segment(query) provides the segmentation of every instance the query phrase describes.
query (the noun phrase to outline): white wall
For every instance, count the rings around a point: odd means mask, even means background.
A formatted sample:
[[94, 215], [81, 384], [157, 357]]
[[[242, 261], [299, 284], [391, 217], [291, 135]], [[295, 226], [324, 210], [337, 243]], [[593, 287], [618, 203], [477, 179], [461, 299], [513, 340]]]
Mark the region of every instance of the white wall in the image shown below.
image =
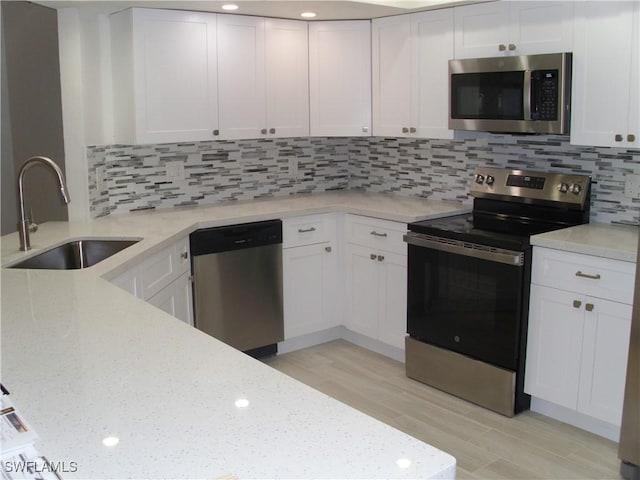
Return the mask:
[[77, 8], [64, 8], [58, 10], [58, 24], [64, 140], [67, 170], [67, 182], [72, 200], [69, 206], [69, 221], [89, 221], [88, 168], [86, 154], [86, 146], [112, 143], [113, 139], [112, 90], [111, 85], [109, 16]]

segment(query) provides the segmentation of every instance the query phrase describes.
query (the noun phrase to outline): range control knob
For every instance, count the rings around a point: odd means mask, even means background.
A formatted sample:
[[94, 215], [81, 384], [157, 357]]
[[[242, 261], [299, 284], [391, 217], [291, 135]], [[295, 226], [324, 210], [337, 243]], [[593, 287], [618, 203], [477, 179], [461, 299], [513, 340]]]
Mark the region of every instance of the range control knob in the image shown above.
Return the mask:
[[567, 193], [569, 190], [569, 185], [565, 183], [559, 183], [557, 187], [558, 191], [562, 193]]
[[578, 184], [572, 184], [570, 188], [571, 193], [575, 194], [576, 195], [580, 194], [580, 193], [582, 190], [581, 186]]
[[493, 176], [487, 174], [485, 182], [488, 185], [492, 185], [494, 183], [495, 179]]
[[477, 176], [476, 174], [475, 182], [479, 184], [483, 184], [485, 180], [485, 177], [483, 175], [479, 174]]

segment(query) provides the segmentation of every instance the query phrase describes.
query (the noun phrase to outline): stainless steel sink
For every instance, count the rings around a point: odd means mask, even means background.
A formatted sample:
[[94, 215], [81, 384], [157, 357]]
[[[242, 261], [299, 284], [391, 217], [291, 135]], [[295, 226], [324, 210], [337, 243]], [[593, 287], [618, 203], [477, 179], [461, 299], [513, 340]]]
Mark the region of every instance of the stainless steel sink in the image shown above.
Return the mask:
[[90, 267], [128, 247], [140, 241], [140, 239], [78, 239], [47, 250], [39, 254], [21, 261], [8, 267], [9, 268], [67, 270], [80, 269]]

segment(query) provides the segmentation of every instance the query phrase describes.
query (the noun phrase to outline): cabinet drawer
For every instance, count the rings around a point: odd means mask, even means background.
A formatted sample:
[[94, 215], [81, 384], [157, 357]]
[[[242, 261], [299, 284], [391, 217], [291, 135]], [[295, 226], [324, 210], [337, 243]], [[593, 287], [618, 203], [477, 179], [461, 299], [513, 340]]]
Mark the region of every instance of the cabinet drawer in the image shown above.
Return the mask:
[[406, 244], [403, 240], [403, 236], [407, 230], [406, 224], [402, 223], [349, 214], [346, 218], [346, 241], [352, 243], [367, 247], [388, 251], [400, 254], [406, 254]]
[[283, 219], [283, 248], [287, 248], [326, 242], [335, 240], [335, 214], [317, 214]]
[[615, 301], [628, 304], [632, 304], [635, 273], [635, 267], [634, 263], [539, 247], [535, 247], [533, 255], [532, 276], [533, 283]]

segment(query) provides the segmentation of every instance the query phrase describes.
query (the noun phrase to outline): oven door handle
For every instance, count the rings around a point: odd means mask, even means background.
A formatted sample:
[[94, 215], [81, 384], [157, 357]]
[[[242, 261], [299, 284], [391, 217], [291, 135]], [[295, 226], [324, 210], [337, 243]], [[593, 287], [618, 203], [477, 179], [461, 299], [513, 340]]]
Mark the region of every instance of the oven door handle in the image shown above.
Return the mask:
[[403, 236], [404, 241], [409, 244], [420, 247], [428, 248], [454, 254], [458, 254], [520, 267], [524, 266], [524, 256], [523, 252], [514, 251], [481, 245], [450, 239], [446, 239], [429, 235], [420, 234], [413, 232], [409, 232]]

